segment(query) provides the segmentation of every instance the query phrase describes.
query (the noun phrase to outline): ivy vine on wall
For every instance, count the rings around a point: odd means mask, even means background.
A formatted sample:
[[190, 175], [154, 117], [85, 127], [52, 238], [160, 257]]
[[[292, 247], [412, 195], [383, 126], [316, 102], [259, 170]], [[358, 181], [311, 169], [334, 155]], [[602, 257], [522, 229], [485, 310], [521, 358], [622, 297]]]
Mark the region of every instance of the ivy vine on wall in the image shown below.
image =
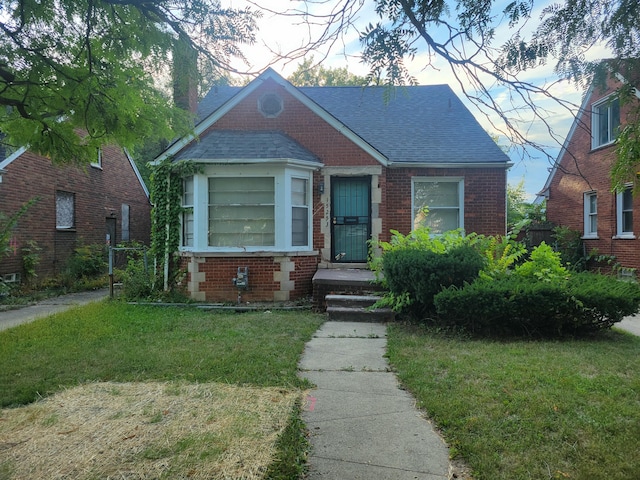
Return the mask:
[[152, 202], [151, 249], [157, 274], [162, 273], [164, 291], [170, 290], [175, 283], [174, 281], [179, 272], [179, 259], [178, 252], [180, 240], [180, 228], [181, 216], [184, 211], [182, 206], [183, 184], [183, 178], [201, 172], [201, 165], [186, 161], [172, 162], [170, 158], [153, 167], [151, 178], [150, 198]]

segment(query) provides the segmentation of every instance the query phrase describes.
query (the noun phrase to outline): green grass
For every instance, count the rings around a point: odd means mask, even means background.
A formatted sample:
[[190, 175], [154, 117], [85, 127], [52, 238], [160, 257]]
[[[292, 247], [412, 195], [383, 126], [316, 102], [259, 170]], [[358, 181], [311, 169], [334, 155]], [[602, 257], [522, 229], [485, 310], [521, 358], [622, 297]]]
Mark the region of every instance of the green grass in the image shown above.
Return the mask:
[[305, 344], [323, 321], [323, 317], [309, 312], [289, 312], [213, 313], [191, 308], [168, 308], [128, 305], [116, 302], [99, 302], [65, 312], [28, 324], [0, 332], [0, 407], [14, 406], [28, 403], [66, 387], [94, 381], [128, 382], [154, 380], [162, 381], [217, 382], [263, 386], [304, 387], [296, 375], [298, 361]]
[[625, 480], [638, 477], [640, 452], [640, 338], [614, 331], [604, 332], [598, 338], [570, 341], [499, 341], [477, 340], [434, 332], [418, 327], [395, 325], [389, 331], [389, 357], [400, 379], [440, 429], [451, 447], [451, 453], [464, 459], [478, 480], [558, 479]]
[[[65, 388], [96, 381], [131, 382], [153, 381], [202, 382], [216, 382], [264, 387], [307, 388], [308, 384], [297, 377], [297, 364], [305, 344], [324, 320], [323, 316], [304, 311], [286, 312], [214, 313], [191, 308], [171, 308], [129, 305], [117, 302], [100, 302], [77, 308], [38, 321], [0, 332], [0, 407], [12, 407], [26, 404]], [[277, 460], [270, 466], [265, 479], [294, 479], [303, 474], [308, 446], [300, 413], [297, 409], [291, 413], [288, 425], [278, 442]], [[187, 446], [180, 444], [172, 447], [162, 446], [145, 450], [141, 455], [150, 460], [173, 454]], [[0, 477], [10, 476], [10, 464], [0, 462]], [[210, 441], [205, 454], [213, 455]]]

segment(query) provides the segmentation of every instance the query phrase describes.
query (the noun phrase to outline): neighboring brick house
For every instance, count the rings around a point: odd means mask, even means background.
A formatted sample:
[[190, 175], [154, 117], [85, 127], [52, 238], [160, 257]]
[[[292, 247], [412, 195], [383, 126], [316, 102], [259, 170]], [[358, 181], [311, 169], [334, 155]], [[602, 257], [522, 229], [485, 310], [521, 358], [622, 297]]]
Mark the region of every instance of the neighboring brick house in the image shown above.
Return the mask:
[[22, 148], [10, 155], [0, 157], [0, 212], [6, 216], [10, 216], [31, 199], [39, 198], [20, 219], [12, 235], [10, 256], [0, 259], [0, 276], [12, 281], [22, 273], [21, 249], [30, 241], [35, 241], [40, 249], [40, 260], [36, 270], [39, 279], [59, 274], [77, 245], [117, 243], [127, 239], [149, 244], [150, 235], [150, 205], [148, 191], [134, 163], [123, 149], [106, 145], [96, 156], [96, 162], [83, 167], [53, 165], [50, 160]]
[[610, 176], [611, 169], [616, 159], [615, 142], [618, 127], [625, 122], [626, 115], [635, 105], [628, 104], [621, 107], [616, 90], [623, 84], [612, 75], [604, 87], [592, 86], [588, 91], [543, 189], [540, 193], [546, 199], [547, 219], [555, 224], [579, 231], [582, 235], [585, 253], [596, 252], [600, 255], [612, 256], [624, 268], [640, 269], [640, 200], [633, 197], [631, 184], [622, 192], [613, 192]]
[[[241, 298], [247, 301], [283, 301], [304, 298], [312, 293], [312, 278], [318, 268], [366, 268], [370, 240], [389, 240], [392, 228], [406, 234], [419, 224], [429, 224], [435, 233], [458, 228], [482, 234], [505, 234], [507, 158], [447, 85], [401, 87], [393, 91], [380, 87], [295, 87], [270, 69], [244, 87], [214, 87], [198, 106], [197, 139], [186, 137], [170, 146], [157, 160], [190, 161], [202, 165], [202, 172], [186, 179], [183, 206], [190, 208], [184, 215], [181, 253], [188, 272], [188, 288], [193, 299], [206, 301], [233, 301], [238, 293], [237, 285], [247, 271], [248, 285]], [[423, 207], [429, 206], [429, 214], [425, 218]]]

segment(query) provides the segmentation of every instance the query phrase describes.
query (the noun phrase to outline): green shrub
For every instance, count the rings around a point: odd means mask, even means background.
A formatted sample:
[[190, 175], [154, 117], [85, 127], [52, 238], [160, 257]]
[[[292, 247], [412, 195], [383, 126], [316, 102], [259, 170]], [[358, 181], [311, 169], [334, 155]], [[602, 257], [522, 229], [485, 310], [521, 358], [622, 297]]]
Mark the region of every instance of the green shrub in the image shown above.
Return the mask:
[[485, 263], [483, 258], [473, 247], [462, 245], [454, 248], [447, 252], [439, 253], [429, 250], [409, 248], [391, 250], [385, 253], [382, 260], [386, 284], [390, 292], [389, 303], [396, 311], [403, 311], [416, 315], [421, 316], [433, 311], [433, 297], [445, 287], [453, 285], [460, 286], [475, 279]]
[[37, 267], [40, 262], [40, 253], [43, 249], [38, 246], [37, 242], [33, 240], [29, 240], [21, 250], [22, 264], [23, 265], [24, 279], [25, 283], [30, 284], [37, 276], [36, 271]]
[[67, 263], [67, 270], [71, 277], [79, 278], [80, 277], [95, 277], [106, 273], [107, 265], [107, 251], [104, 245], [100, 244], [91, 244], [87, 245], [81, 245], [75, 248], [73, 254], [69, 259]]
[[548, 282], [554, 280], [559, 280], [566, 279], [570, 276], [568, 270], [562, 266], [561, 255], [559, 252], [554, 252], [551, 247], [543, 242], [531, 251], [528, 261], [516, 267], [514, 271], [516, 275], [533, 280], [544, 281]]
[[122, 283], [122, 290], [121, 297], [125, 300], [129, 301], [149, 299], [153, 293], [153, 277], [150, 269], [147, 269], [142, 258], [130, 258], [125, 269], [117, 272], [117, 277], [121, 279]]
[[480, 280], [461, 288], [450, 287], [437, 294], [434, 299], [438, 322], [443, 325], [461, 327], [470, 332], [485, 336], [531, 336], [560, 337], [570, 335], [581, 335], [610, 327], [624, 317], [638, 311], [640, 304], [640, 287], [635, 283], [621, 282], [614, 278], [590, 273], [581, 273], [568, 279], [556, 277], [543, 281], [516, 275], [506, 276], [492, 281]]
[[613, 276], [583, 272], [573, 275], [568, 283], [568, 291], [583, 307], [583, 315], [581, 330], [592, 331], [610, 327], [627, 316], [632, 315], [640, 311], [640, 287], [637, 283], [619, 280]]
[[494, 236], [490, 237], [480, 237], [476, 247], [486, 260], [486, 264], [480, 273], [480, 277], [487, 279], [495, 278], [504, 275], [517, 264], [526, 252], [526, 248], [524, 244], [516, 241], [510, 236]]

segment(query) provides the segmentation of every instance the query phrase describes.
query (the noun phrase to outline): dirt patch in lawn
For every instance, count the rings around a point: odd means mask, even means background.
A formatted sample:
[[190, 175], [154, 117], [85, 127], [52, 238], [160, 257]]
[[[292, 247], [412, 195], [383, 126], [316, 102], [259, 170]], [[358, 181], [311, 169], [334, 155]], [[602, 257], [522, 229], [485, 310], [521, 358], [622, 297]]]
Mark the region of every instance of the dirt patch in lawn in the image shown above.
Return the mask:
[[210, 479], [260, 479], [274, 458], [276, 440], [286, 425], [296, 402], [302, 398], [303, 392], [276, 388], [239, 387], [219, 384], [127, 383], [93, 383], [64, 391], [25, 407], [0, 410], [0, 478], [14, 480], [63, 479], [146, 479], [169, 478]]

